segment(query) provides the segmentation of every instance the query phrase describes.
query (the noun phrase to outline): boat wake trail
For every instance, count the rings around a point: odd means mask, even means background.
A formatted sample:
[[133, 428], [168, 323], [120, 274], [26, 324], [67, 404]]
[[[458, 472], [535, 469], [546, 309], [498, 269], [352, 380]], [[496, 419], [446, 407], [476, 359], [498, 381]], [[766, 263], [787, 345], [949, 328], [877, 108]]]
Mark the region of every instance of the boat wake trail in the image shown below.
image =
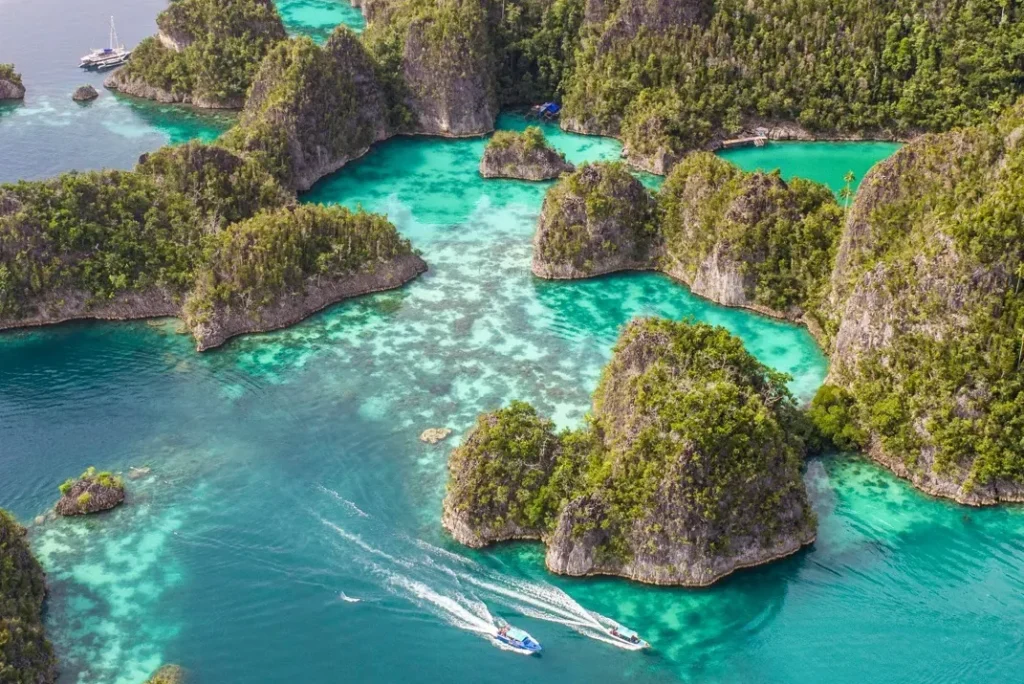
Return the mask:
[[365, 518], [370, 516], [358, 507], [355, 503], [345, 498], [338, 492], [323, 485], [317, 485], [318, 489], [324, 493], [332, 497], [346, 507], [351, 512], [360, 517]]
[[[494, 636], [498, 628], [489, 606], [499, 606], [505, 610], [531, 618], [563, 625], [586, 637], [628, 650], [638, 650], [643, 647], [610, 636], [610, 628], [619, 626], [614, 620], [586, 609], [560, 588], [544, 582], [526, 580], [484, 565], [472, 559], [423, 541], [382, 529], [381, 524], [371, 519], [364, 523], [368, 538], [381, 541], [383, 549], [368, 543], [363, 537], [317, 514], [318, 519], [339, 537], [339, 549], [345, 552], [347, 558], [361, 564], [375, 576], [386, 590], [427, 610], [454, 627], [489, 637]], [[342, 593], [341, 598], [347, 601], [353, 600]], [[500, 642], [490, 640], [500, 647]]]

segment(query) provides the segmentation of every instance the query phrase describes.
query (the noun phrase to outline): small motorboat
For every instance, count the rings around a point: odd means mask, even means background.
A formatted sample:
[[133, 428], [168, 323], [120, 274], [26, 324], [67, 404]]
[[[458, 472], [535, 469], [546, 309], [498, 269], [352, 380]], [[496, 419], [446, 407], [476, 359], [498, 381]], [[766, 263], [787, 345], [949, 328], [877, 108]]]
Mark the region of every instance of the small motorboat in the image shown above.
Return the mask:
[[523, 630], [513, 627], [502, 621], [499, 621], [496, 632], [493, 637], [496, 641], [511, 648], [517, 652], [528, 655], [539, 653], [542, 649], [541, 645], [530, 635]]
[[113, 17], [111, 17], [110, 22], [109, 47], [94, 49], [88, 54], [82, 57], [80, 61], [80, 67], [88, 69], [97, 69], [101, 70], [127, 63], [132, 51], [126, 49], [124, 45], [119, 43]]
[[645, 641], [634, 631], [619, 625], [608, 628], [608, 634], [617, 640], [638, 648], [646, 648], [650, 645]]

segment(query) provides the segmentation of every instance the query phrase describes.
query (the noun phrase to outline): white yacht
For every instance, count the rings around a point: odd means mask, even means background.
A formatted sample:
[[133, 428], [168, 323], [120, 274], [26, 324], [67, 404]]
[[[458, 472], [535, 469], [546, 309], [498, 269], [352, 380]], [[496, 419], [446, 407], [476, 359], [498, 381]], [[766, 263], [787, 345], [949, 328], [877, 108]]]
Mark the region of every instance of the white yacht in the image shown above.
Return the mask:
[[118, 40], [113, 16], [111, 17], [110, 24], [109, 47], [96, 49], [81, 58], [80, 67], [90, 69], [105, 69], [124, 64], [130, 57], [131, 51], [126, 49]]

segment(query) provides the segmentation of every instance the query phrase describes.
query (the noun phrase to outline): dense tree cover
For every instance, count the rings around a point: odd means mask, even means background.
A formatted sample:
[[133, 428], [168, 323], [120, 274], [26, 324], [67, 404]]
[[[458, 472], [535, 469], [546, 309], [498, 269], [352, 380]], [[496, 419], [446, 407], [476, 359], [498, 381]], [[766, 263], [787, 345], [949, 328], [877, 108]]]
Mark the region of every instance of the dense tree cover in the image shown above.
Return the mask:
[[259, 69], [239, 125], [226, 134], [222, 143], [256, 158], [288, 187], [306, 190], [313, 181], [359, 153], [388, 134], [389, 105], [375, 74], [376, 65], [355, 34], [345, 27], [338, 27], [322, 48], [306, 37], [280, 43], [269, 54]]
[[55, 299], [80, 293], [100, 302], [127, 291], [143, 292], [155, 288], [181, 294], [193, 284], [197, 265], [210, 238], [230, 223], [265, 208], [292, 201], [273, 179], [253, 163], [215, 146], [192, 143], [178, 148], [166, 148], [149, 156], [135, 171], [71, 172], [50, 180], [0, 186], [0, 238], [0, 320], [13, 321], [40, 306], [57, 304]]
[[123, 77], [140, 79], [150, 85], [175, 94], [191, 96], [192, 101], [218, 103], [224, 106], [240, 107], [261, 61], [273, 45], [287, 37], [272, 0], [175, 0], [156, 20], [161, 33], [175, 43], [174, 47], [166, 45], [157, 37], [146, 38], [134, 49], [131, 60], [123, 69]]
[[657, 195], [660, 216], [659, 224], [665, 243], [664, 268], [693, 284], [701, 265], [709, 258], [717, 260], [719, 269], [734, 268], [742, 275], [748, 301], [782, 312], [797, 308], [804, 310], [815, 309], [825, 296], [844, 216], [831, 191], [825, 186], [797, 178], [787, 183], [777, 173], [748, 173], [709, 153], [690, 154], [675, 166]]
[[[622, 333], [595, 393], [593, 414], [584, 428], [555, 434], [552, 424], [523, 402], [481, 417], [462, 447], [452, 453], [446, 506], [459, 511], [471, 526], [494, 527], [498, 518], [511, 518], [540, 537], [552, 534], [557, 526], [571, 525], [571, 538], [600, 530], [599, 563], [623, 563], [641, 558], [657, 566], [676, 550], [685, 549], [696, 566], [711, 556], [746, 553], [751, 546], [771, 547], [783, 535], [795, 534], [804, 540], [815, 524], [800, 475], [808, 428], [785, 384], [788, 377], [759, 363], [743, 347], [741, 341], [723, 329], [699, 323], [640, 318]], [[681, 568], [667, 569], [668, 574], [689, 577]]]
[[201, 322], [218, 307], [237, 307], [256, 314], [283, 293], [303, 291], [308, 281], [326, 280], [349, 274], [372, 272], [376, 266], [412, 252], [411, 245], [384, 216], [334, 206], [300, 205], [261, 212], [218, 233], [207, 243], [206, 256], [197, 279], [197, 284], [186, 305], [186, 313], [191, 322]]
[[593, 0], [570, 71], [563, 83], [567, 118], [584, 123], [591, 131], [622, 135], [634, 155], [652, 157], [661, 149], [676, 154], [705, 144], [714, 134], [734, 132], [751, 117], [798, 122], [811, 130], [908, 133], [920, 130], [945, 130], [957, 125], [977, 122], [993, 110], [1012, 103], [1024, 84], [1024, 18], [1018, 5], [1000, 0], [956, 0], [937, 4], [918, 0], [833, 2], [829, 0], [721, 0], [713, 4], [699, 0]]
[[21, 88], [23, 88], [23, 84], [21, 74], [15, 71], [15, 65], [11, 63], [0, 63], [0, 80], [8, 81]]
[[514, 146], [519, 147], [528, 152], [543, 148], [551, 149], [541, 129], [536, 126], [530, 126], [521, 132], [506, 130], [498, 130], [488, 141], [487, 148], [506, 149]]
[[539, 272], [541, 266], [564, 266], [572, 271], [559, 277], [581, 277], [607, 271], [606, 263], [623, 260], [627, 267], [635, 267], [655, 252], [658, 238], [655, 204], [648, 192], [622, 162], [584, 164], [573, 173], [562, 177], [546, 194], [542, 211], [541, 225], [535, 239], [534, 272]]
[[56, 680], [56, 662], [43, 630], [42, 611], [46, 590], [43, 570], [30, 551], [25, 531], [8, 512], [0, 509], [0, 682], [15, 684], [49, 684]]
[[480, 167], [481, 174], [488, 178], [498, 177], [515, 178], [527, 180], [545, 180], [559, 177], [561, 174], [573, 172], [575, 167], [568, 162], [564, 155], [549, 145], [541, 129], [531, 125], [521, 132], [502, 130], [495, 133], [488, 142], [482, 157]]
[[831, 379], [852, 396], [838, 401], [831, 387], [823, 387], [816, 402], [838, 418], [833, 432], [856, 437], [867, 433], [888, 457], [902, 460], [912, 476], [935, 475], [962, 488], [961, 499], [1000, 482], [1024, 483], [1024, 368], [1021, 364], [1024, 322], [1024, 223], [1024, 150], [1020, 143], [1024, 129], [1024, 106], [1017, 105], [993, 123], [918, 139], [875, 168], [865, 180], [853, 206], [837, 261], [831, 307], [834, 317], [827, 329], [833, 333]]

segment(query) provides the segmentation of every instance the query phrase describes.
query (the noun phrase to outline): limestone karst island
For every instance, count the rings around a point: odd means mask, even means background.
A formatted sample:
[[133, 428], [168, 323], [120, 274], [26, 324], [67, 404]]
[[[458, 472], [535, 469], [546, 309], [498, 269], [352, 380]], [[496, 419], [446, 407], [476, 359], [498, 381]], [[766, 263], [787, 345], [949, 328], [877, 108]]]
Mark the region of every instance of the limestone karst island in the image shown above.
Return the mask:
[[1020, 680], [1024, 554], [1024, 10], [1015, 0], [310, 0], [9, 0], [0, 3], [0, 684], [398, 683], [447, 681], [456, 684], [1007, 682]]

